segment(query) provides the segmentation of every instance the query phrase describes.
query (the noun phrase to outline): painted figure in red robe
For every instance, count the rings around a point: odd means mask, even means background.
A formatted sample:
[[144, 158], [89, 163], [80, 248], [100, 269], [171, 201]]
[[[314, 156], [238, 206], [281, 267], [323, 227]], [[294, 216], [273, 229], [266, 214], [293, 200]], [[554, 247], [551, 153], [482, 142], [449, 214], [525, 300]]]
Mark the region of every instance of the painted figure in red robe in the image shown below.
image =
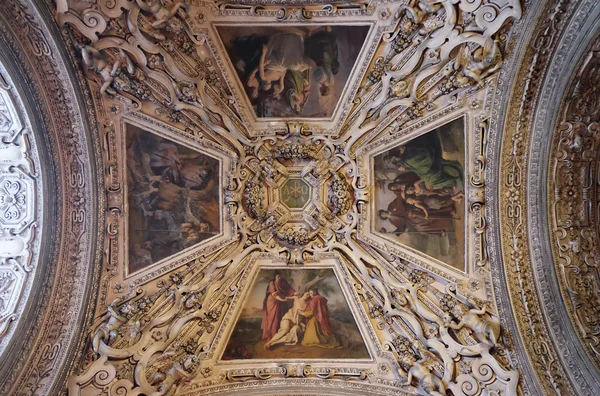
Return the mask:
[[309, 307], [313, 312], [319, 323], [321, 327], [326, 334], [332, 334], [333, 332], [330, 322], [330, 316], [327, 303], [327, 300], [324, 296], [320, 295], [317, 289], [311, 289], [309, 292], [311, 298], [309, 302]]
[[262, 339], [268, 341], [278, 332], [281, 320], [289, 308], [288, 298], [293, 296], [296, 293], [287, 280], [283, 279], [280, 274], [276, 274], [274, 279], [270, 281], [267, 287], [265, 297], [263, 304], [263, 316], [261, 328], [263, 331]]

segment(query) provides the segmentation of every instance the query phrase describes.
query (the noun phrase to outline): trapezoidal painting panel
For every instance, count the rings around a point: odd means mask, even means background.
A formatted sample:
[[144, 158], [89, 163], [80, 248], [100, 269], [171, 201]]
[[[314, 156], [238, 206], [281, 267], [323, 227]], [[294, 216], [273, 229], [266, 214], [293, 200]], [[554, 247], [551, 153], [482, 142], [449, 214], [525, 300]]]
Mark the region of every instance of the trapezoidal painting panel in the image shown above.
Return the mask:
[[133, 125], [126, 124], [126, 152], [128, 219], [129, 273], [136, 272], [172, 255], [217, 235], [221, 232], [219, 200], [220, 173], [219, 160]]
[[216, 27], [232, 64], [250, 101], [258, 118], [300, 117], [305, 118], [331, 118], [341, 96], [367, 36], [369, 29], [367, 25], [284, 25], [243, 26], [221, 25]]
[[375, 156], [374, 163], [376, 182], [376, 201], [375, 206], [377, 217], [374, 230], [407, 246], [420, 251], [457, 269], [464, 270], [465, 254], [465, 216], [464, 195], [465, 121], [462, 117]]
[[330, 267], [318, 269], [261, 269], [258, 273], [229, 339], [222, 360], [254, 359], [370, 359], [369, 353], [335, 273]]

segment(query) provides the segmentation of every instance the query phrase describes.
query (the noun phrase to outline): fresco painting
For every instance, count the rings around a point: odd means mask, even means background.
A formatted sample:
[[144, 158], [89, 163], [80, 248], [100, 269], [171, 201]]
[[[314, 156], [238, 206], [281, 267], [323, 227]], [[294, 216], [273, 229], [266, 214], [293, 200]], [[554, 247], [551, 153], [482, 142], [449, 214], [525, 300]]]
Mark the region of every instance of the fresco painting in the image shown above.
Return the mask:
[[222, 360], [250, 359], [357, 359], [370, 358], [363, 339], [333, 270], [326, 269], [261, 269], [257, 278], [245, 301], [243, 308], [230, 337]]
[[217, 159], [201, 153], [132, 125], [126, 125], [128, 224], [129, 272], [132, 273], [220, 233], [219, 186], [219, 163]]
[[368, 33], [369, 26], [341, 26], [306, 25], [302, 26], [218, 26], [217, 30], [225, 46], [231, 61], [242, 83], [258, 117], [330, 117], [341, 95]]
[[464, 270], [465, 243], [464, 239], [465, 225], [464, 192], [464, 119], [460, 118], [445, 125], [389, 150], [375, 157], [376, 193], [376, 211], [375, 230], [393, 238], [405, 245], [418, 250], [458, 269]]

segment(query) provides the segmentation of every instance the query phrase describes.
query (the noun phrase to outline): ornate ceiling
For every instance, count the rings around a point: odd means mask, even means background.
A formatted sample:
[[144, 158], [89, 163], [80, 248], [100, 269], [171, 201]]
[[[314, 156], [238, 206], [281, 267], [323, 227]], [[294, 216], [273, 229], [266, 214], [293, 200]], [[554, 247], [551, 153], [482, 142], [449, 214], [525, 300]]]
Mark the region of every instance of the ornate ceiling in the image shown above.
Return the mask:
[[600, 9], [593, 1], [447, 0], [409, 0], [338, 3], [275, 1], [236, 2], [144, 0], [61, 0], [51, 3], [10, 0], [0, 5], [0, 137], [0, 394], [138, 395], [263, 394], [431, 394], [435, 395], [592, 394], [600, 391], [597, 193], [598, 39]]

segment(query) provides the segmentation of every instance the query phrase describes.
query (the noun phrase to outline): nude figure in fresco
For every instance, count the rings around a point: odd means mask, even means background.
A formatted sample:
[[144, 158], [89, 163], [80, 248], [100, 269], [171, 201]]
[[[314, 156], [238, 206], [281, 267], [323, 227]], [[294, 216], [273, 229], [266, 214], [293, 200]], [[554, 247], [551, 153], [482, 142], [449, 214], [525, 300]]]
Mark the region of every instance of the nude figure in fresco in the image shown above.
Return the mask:
[[284, 315], [281, 320], [278, 332], [264, 346], [265, 349], [269, 349], [275, 345], [281, 344], [292, 345], [296, 345], [302, 342], [306, 325], [302, 323], [303, 317], [302, 313], [307, 306], [311, 297], [309, 292], [305, 292], [302, 296], [292, 296], [284, 299], [278, 298], [282, 301], [293, 301], [294, 303], [292, 307]]

